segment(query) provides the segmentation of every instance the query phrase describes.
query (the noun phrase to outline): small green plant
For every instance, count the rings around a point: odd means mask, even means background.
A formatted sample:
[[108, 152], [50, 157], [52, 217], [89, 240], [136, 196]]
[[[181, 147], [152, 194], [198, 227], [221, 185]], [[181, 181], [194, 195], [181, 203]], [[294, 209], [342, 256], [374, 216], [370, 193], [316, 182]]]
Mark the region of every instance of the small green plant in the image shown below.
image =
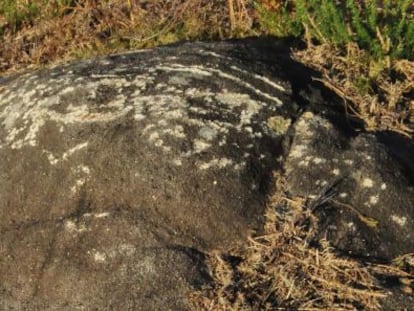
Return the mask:
[[348, 42], [356, 42], [360, 48], [367, 50], [374, 59], [379, 60], [388, 58], [395, 59], [403, 58], [414, 59], [414, 5], [411, 0], [386, 0], [380, 2], [373, 0], [363, 0], [359, 1], [353, 0], [340, 1], [330, 0], [293, 0], [284, 2], [279, 11], [269, 12], [260, 3], [256, 4], [261, 15], [262, 24], [274, 34], [304, 35], [309, 39], [315, 40], [321, 43], [327, 43], [344, 48]]
[[[46, 15], [45, 18], [59, 16], [65, 13], [70, 8], [74, 7], [76, 4], [76, 0], [42, 0], [34, 1], [12, 0], [2, 0], [0, 3], [0, 20], [3, 20], [13, 32], [17, 32], [24, 24], [32, 25], [35, 21], [38, 18], [42, 15]], [[2, 34], [3, 30], [0, 24], [0, 35]]]
[[414, 2], [410, 0], [343, 0], [263, 0], [255, 2], [261, 26], [268, 34], [279, 36], [293, 36], [307, 42], [307, 49], [293, 51], [295, 59], [320, 72], [322, 76], [321, 81], [330, 89], [346, 100], [348, 110], [363, 121], [368, 130], [393, 130], [410, 137], [414, 131], [414, 107], [412, 103], [414, 88], [412, 83], [414, 76]]
[[0, 15], [4, 18], [5, 22], [11, 25], [13, 30], [16, 31], [20, 27], [23, 22], [31, 20], [39, 14], [39, 8], [36, 3], [32, 2], [25, 2], [13, 0], [3, 0], [0, 6]]

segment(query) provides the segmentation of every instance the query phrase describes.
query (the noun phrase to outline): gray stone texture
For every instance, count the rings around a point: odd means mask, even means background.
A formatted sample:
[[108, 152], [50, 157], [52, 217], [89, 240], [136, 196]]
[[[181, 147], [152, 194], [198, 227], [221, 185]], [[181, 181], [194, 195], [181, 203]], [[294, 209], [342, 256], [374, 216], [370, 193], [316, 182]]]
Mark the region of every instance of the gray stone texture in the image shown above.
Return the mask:
[[260, 226], [267, 193], [271, 186], [271, 174], [278, 164], [276, 160], [282, 153], [282, 133], [274, 133], [268, 125], [268, 118], [279, 116], [278, 109], [291, 102], [288, 82], [270, 76], [268, 71], [253, 73], [251, 66], [227, 54], [237, 46], [230, 43], [215, 45], [198, 43], [121, 55], [71, 64], [7, 79], [0, 94], [0, 300], [5, 309], [50, 310], [184, 310], [186, 292], [208, 282], [201, 252], [213, 248], [224, 248]]
[[386, 146], [377, 141], [374, 135], [362, 133], [354, 137], [347, 137], [325, 118], [306, 112], [294, 123], [292, 144], [284, 165], [287, 178], [287, 187], [292, 196], [310, 197], [310, 202], [323, 199], [325, 190], [334, 185], [335, 194], [330, 202], [318, 208], [321, 221], [321, 234], [329, 239], [337, 249], [342, 250], [353, 256], [372, 257], [383, 260], [390, 260], [404, 253], [410, 253], [414, 248], [414, 188], [409, 179], [410, 173], [388, 153]]
[[[349, 253], [370, 257], [390, 258], [413, 249], [413, 218], [414, 194], [409, 175], [375, 136], [367, 134], [351, 135], [342, 129], [343, 119], [332, 120], [338, 115], [310, 81], [309, 72], [290, 59], [287, 45], [258, 40], [216, 43], [190, 43], [84, 61], [7, 78], [0, 81], [0, 310], [186, 310], [186, 294], [210, 282], [203, 254], [212, 249], [227, 249], [261, 227], [266, 200], [272, 189], [272, 171], [283, 171], [286, 175], [290, 194], [316, 198], [324, 188], [337, 178], [341, 179], [334, 200], [354, 208], [336, 207], [329, 202], [316, 210], [322, 215], [321, 234], [326, 234], [335, 246]], [[368, 228], [358, 213], [377, 219], [378, 226]]]

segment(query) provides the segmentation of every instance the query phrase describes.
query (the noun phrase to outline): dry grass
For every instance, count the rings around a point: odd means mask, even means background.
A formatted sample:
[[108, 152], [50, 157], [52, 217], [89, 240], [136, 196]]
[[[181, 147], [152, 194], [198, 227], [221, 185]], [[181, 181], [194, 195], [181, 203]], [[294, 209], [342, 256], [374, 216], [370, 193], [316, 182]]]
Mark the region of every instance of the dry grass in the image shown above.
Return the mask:
[[255, 34], [252, 28], [254, 16], [252, 12], [252, 1], [232, 0], [209, 1], [205, 0], [174, 0], [170, 1], [116, 0], [101, 1], [91, 0], [75, 1], [74, 7], [43, 7], [41, 15], [30, 23], [23, 25], [19, 31], [15, 32], [13, 24], [8, 27], [4, 17], [0, 19], [5, 32], [0, 41], [0, 72], [8, 72], [41, 66], [71, 59], [82, 58], [118, 52], [126, 50], [151, 47], [183, 40], [206, 39], [221, 39]]
[[[212, 252], [209, 257], [209, 265], [214, 281], [214, 286], [192, 295], [190, 301], [193, 310], [221, 310], [225, 311], [248, 310], [379, 310], [381, 299], [386, 296], [375, 276], [384, 275], [411, 280], [413, 276], [393, 266], [365, 265], [353, 260], [337, 256], [327, 241], [323, 240], [315, 244], [315, 234], [317, 230], [317, 220], [306, 207], [306, 200], [299, 198], [291, 199], [285, 196], [284, 191], [278, 191], [273, 197], [267, 210], [264, 234], [250, 238], [245, 245], [239, 245], [228, 253]], [[279, 176], [279, 190], [283, 182]]]
[[308, 49], [301, 51], [296, 51], [292, 54], [299, 61], [322, 73], [322, 82], [329, 88], [343, 98], [349, 113], [364, 121], [366, 129], [371, 131], [382, 130], [392, 130], [410, 137], [414, 131], [414, 62], [406, 60], [386, 60], [382, 63], [375, 63], [368, 56], [365, 51], [360, 49], [354, 44], [348, 44], [346, 55], [335, 47], [326, 44], [316, 45], [308, 42]]

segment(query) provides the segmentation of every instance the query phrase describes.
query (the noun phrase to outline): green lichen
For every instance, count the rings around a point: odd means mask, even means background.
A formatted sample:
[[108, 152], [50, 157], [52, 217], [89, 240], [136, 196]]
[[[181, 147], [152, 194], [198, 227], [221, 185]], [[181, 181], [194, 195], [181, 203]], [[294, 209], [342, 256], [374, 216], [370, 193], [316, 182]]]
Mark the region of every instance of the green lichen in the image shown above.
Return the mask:
[[274, 117], [270, 117], [267, 121], [267, 124], [269, 128], [270, 129], [278, 136], [284, 135], [287, 131], [289, 128], [291, 124], [291, 120], [289, 119], [285, 119], [284, 117], [280, 116], [272, 116]]

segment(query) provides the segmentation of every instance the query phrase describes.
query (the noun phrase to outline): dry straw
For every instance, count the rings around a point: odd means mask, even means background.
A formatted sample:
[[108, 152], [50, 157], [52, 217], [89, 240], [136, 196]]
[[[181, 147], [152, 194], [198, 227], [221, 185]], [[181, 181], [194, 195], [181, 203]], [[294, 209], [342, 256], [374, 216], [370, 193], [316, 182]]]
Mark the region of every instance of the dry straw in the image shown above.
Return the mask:
[[389, 275], [409, 279], [413, 277], [397, 267], [382, 265], [368, 265], [343, 257], [339, 257], [325, 240], [315, 241], [318, 221], [307, 206], [306, 200], [302, 198], [288, 198], [282, 190], [283, 180], [278, 177], [278, 191], [272, 198], [267, 209], [263, 235], [251, 237], [245, 244], [237, 246], [229, 252], [224, 253], [219, 251], [212, 252], [209, 257], [209, 265], [214, 282], [213, 286], [191, 295], [190, 302], [193, 310], [221, 310], [225, 311], [248, 310], [378, 310], [382, 298], [386, 297], [375, 275]]

